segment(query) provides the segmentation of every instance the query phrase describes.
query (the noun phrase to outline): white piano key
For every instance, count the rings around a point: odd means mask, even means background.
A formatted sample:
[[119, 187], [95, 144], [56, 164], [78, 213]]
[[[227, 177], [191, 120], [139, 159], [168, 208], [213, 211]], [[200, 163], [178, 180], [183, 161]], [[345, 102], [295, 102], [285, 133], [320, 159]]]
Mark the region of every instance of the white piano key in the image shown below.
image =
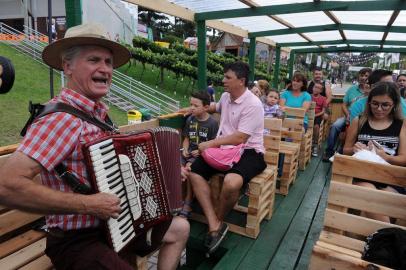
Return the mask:
[[93, 167], [101, 166], [100, 165], [104, 162], [109, 159], [114, 158], [115, 161], [117, 159], [115, 158], [116, 154], [115, 151], [111, 151], [111, 152], [105, 155], [106, 156], [100, 156], [102, 155], [98, 156], [101, 158], [99, 159], [92, 157], [92, 161]]
[[109, 144], [113, 142], [113, 140], [112, 139], [108, 139], [108, 140], [103, 141], [99, 143], [93, 145], [89, 147], [90, 152], [91, 151], [94, 151], [95, 149], [99, 149], [99, 148]]
[[119, 166], [117, 165], [113, 165], [115, 166], [108, 168], [110, 169], [103, 169], [105, 168], [98, 170], [100, 171], [95, 171], [95, 173], [96, 177], [100, 177], [101, 176], [106, 175], [106, 176], [114, 172], [119, 170]]

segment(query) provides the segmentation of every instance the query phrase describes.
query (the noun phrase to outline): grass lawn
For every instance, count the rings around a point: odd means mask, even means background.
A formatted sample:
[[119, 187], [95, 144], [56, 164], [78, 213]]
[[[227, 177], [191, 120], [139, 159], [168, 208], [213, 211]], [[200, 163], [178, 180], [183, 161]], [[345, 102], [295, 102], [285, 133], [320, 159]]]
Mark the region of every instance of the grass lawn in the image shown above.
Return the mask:
[[[163, 84], [160, 83], [160, 69], [153, 65], [147, 64], [145, 65], [145, 69], [143, 72], [143, 67], [141, 63], [134, 60], [132, 60], [131, 63], [125, 65], [118, 70], [132, 77], [137, 80], [141, 81], [146, 84], [153, 88], [157, 88], [162, 89], [165, 95], [167, 95], [175, 99], [180, 101], [182, 107], [189, 106], [189, 99], [190, 93], [197, 89], [197, 80], [195, 83], [191, 78], [187, 77], [177, 79], [176, 74], [168, 70], [164, 70], [164, 77]], [[223, 91], [223, 87], [215, 87], [216, 91], [216, 99], [218, 99]]]

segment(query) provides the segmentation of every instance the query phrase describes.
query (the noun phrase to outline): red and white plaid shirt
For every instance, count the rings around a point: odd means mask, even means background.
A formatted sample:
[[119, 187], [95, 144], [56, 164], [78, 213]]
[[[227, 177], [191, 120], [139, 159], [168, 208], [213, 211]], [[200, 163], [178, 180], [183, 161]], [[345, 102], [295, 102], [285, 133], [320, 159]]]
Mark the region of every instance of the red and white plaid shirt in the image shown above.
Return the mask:
[[[68, 113], [62, 112], [55, 112], [47, 115], [36, 120], [28, 130], [26, 135], [17, 150], [32, 158], [41, 164], [44, 168], [41, 173], [42, 183], [47, 186], [53, 189], [65, 192], [72, 192], [69, 186], [62, 180], [57, 175], [54, 169], [61, 162], [84, 183], [90, 186], [88, 180], [86, 167], [82, 151], [82, 145], [105, 135], [105, 132], [99, 128]], [[63, 88], [59, 96], [54, 98], [49, 102], [63, 102], [92, 115], [100, 119], [105, 119], [107, 113], [108, 107], [101, 102], [95, 102], [80, 94], [69, 89]], [[75, 215], [50, 215], [46, 217], [46, 221], [49, 228], [58, 227], [64, 230], [80, 229], [99, 226], [99, 221], [96, 217], [87, 215]]]

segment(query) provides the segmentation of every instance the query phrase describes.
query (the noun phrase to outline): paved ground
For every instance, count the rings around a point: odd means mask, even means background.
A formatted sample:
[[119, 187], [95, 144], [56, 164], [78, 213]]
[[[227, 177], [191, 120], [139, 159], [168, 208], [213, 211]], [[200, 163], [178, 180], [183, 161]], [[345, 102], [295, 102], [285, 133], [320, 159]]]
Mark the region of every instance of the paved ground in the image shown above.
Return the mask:
[[346, 83], [342, 85], [338, 84], [334, 84], [332, 87], [332, 90], [334, 95], [339, 94], [345, 94], [346, 90], [352, 85], [350, 84]]

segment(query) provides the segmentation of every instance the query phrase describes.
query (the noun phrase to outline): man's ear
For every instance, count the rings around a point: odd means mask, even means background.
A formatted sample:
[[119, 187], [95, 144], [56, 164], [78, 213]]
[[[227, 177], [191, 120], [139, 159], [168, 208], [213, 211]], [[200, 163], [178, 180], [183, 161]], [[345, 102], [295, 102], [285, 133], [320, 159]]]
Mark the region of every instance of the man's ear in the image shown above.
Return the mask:
[[65, 59], [62, 63], [62, 67], [65, 75], [71, 75], [72, 73], [72, 65], [71, 61], [67, 61]]

